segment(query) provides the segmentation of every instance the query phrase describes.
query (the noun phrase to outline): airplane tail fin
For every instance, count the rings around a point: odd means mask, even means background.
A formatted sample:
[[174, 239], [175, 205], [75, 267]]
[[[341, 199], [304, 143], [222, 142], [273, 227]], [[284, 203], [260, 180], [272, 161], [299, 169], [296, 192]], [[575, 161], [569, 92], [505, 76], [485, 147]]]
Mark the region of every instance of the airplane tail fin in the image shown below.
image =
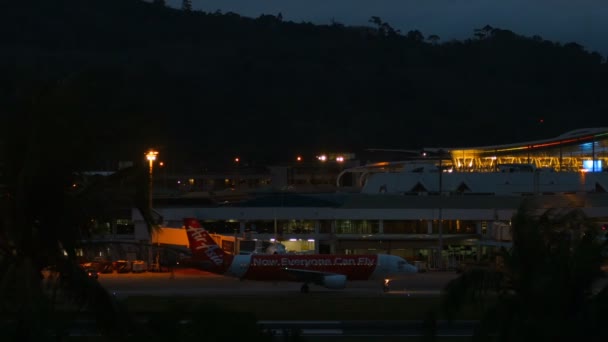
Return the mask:
[[184, 218], [184, 224], [189, 244], [190, 249], [192, 253], [192, 260], [198, 264], [203, 268], [210, 271], [218, 273], [223, 273], [230, 264], [232, 260], [232, 256], [224, 252], [224, 250], [216, 243], [208, 232], [202, 227], [197, 219], [193, 218]]

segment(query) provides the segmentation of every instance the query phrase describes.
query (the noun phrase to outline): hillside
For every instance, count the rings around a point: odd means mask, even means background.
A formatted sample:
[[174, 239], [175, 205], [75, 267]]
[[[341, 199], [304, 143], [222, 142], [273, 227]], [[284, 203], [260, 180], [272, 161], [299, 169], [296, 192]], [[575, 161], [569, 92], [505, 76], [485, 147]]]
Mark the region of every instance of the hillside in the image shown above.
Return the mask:
[[232, 13], [184, 12], [135, 0], [55, 0], [0, 1], [0, 104], [7, 114], [7, 138], [23, 141], [33, 127], [40, 127], [46, 141], [64, 139], [83, 149], [94, 150], [97, 159], [127, 159], [140, 154], [147, 146], [159, 146], [173, 160], [229, 160], [236, 154], [249, 161], [288, 160], [296, 153], [312, 153], [321, 149], [356, 151], [369, 147], [414, 148], [425, 146], [486, 145], [552, 137], [572, 129], [607, 125], [604, 116], [608, 108], [608, 67], [603, 57], [574, 43], [563, 45], [536, 37], [526, 37], [498, 28], [471, 28], [471, 40], [443, 42], [429, 39], [424, 32], [396, 32], [379, 18], [368, 27], [346, 27], [338, 23], [324, 26], [289, 22], [270, 15], [251, 20]]

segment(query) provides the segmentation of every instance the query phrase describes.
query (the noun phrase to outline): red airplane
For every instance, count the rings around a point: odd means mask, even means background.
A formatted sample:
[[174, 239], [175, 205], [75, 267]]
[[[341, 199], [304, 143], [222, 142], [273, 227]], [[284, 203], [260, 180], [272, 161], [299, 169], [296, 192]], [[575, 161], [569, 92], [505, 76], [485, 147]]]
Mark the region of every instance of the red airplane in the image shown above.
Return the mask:
[[312, 255], [280, 254], [262, 254], [234, 255], [226, 253], [200, 224], [198, 220], [193, 218], [185, 218], [184, 223], [188, 239], [192, 253], [191, 264], [210, 272], [237, 277], [241, 279], [268, 281], [296, 281], [303, 282], [301, 292], [306, 293], [309, 289], [308, 284], [316, 284], [331, 289], [341, 289], [345, 288], [347, 280], [361, 280], [380, 279], [384, 280], [384, 287], [387, 291], [389, 279], [408, 274], [417, 272], [417, 268], [410, 264], [404, 259], [398, 256], [382, 254], [372, 255], [341, 255], [319, 254]]

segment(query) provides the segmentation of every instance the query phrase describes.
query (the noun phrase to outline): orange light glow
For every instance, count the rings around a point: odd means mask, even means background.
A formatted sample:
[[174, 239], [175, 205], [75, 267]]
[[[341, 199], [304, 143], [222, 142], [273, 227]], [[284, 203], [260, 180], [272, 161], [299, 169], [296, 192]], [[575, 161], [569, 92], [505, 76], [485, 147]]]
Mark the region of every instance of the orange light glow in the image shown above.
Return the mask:
[[158, 152], [153, 150], [150, 150], [150, 151], [146, 153], [146, 159], [151, 162], [155, 161], [158, 154]]

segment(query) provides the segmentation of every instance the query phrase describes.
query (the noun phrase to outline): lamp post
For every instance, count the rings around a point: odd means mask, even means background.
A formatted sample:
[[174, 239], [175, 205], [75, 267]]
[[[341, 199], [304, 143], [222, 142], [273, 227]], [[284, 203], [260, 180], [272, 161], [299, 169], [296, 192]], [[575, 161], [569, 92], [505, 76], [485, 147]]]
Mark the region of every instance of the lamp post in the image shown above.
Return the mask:
[[239, 156], [234, 158], [235, 167], [235, 171], [236, 177], [234, 185], [234, 190], [237, 191], [238, 191], [240, 183], [240, 176], [239, 172], [240, 160]]
[[[438, 161], [437, 165], [438, 171], [438, 235], [437, 260], [436, 264], [438, 269], [442, 270], [444, 269], [443, 256], [443, 247], [444, 243], [443, 238], [443, 194], [443, 170], [444, 172], [443, 161], [444, 157], [449, 154], [449, 151], [440, 148], [429, 151], [435, 155], [431, 158]], [[422, 154], [423, 157], [427, 157], [428, 155], [427, 151], [423, 151]]]
[[442, 162], [443, 156], [440, 156], [439, 159], [439, 213], [439, 223], [438, 240], [439, 258], [438, 269], [443, 270], [443, 232], [442, 197], [442, 172], [443, 174]]
[[[151, 215], [153, 204], [153, 164], [156, 159], [158, 152], [152, 149], [150, 149], [145, 155], [149, 163], [149, 167], [148, 200], [148, 209]], [[155, 269], [160, 270], [160, 252], [159, 245], [158, 236], [156, 233], [157, 245], [157, 259], [155, 263]], [[149, 258], [151, 258], [151, 253], [149, 253]]]
[[443, 175], [444, 169], [443, 164], [443, 160], [448, 154], [449, 156], [449, 151], [442, 149], [437, 149], [438, 159], [438, 177], [439, 199], [438, 203], [439, 209], [439, 224], [438, 239], [439, 259], [438, 268], [443, 271], [445, 266], [443, 259], [443, 247], [444, 243], [443, 238], [443, 191]]
[[151, 211], [152, 208], [152, 204], [153, 180], [153, 164], [156, 159], [158, 152], [154, 150], [150, 149], [146, 154], [146, 158], [149, 162], [149, 178], [148, 199], [148, 207]]

